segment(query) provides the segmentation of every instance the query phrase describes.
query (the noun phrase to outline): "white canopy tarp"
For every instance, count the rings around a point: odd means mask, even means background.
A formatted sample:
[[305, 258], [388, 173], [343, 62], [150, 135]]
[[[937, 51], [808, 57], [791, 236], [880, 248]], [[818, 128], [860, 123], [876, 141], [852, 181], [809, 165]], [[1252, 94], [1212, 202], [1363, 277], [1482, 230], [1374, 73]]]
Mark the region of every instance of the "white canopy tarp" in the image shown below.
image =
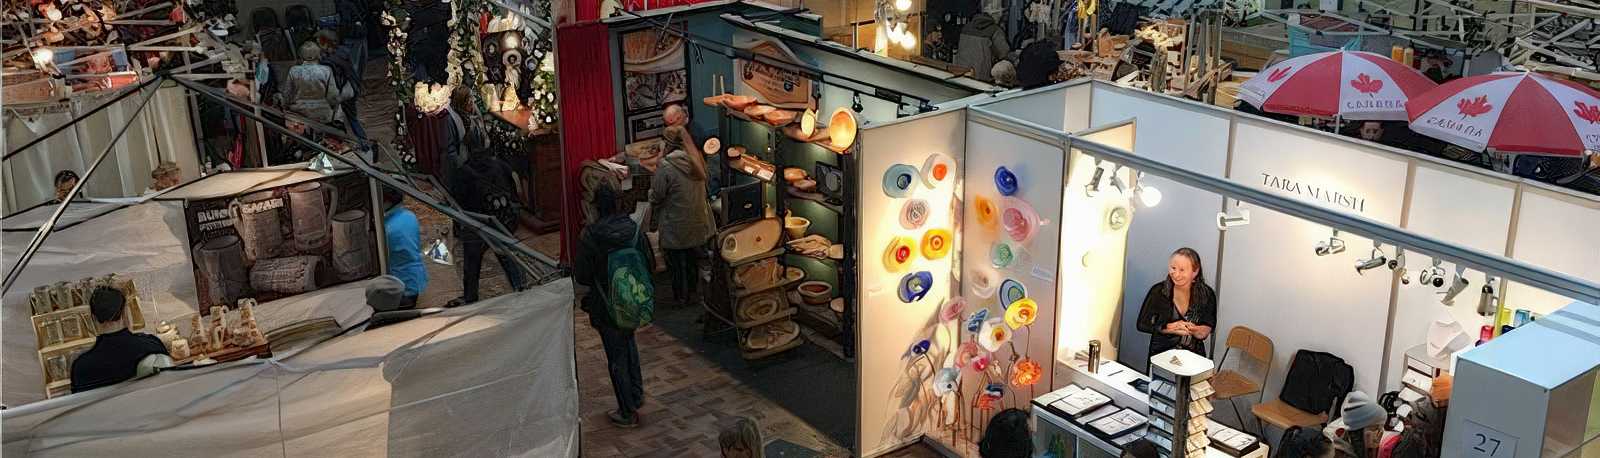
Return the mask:
[[[45, 399], [43, 369], [37, 357], [37, 344], [28, 297], [34, 287], [115, 273], [134, 280], [140, 292], [141, 310], [150, 329], [163, 320], [173, 320], [175, 324], [198, 311], [198, 301], [182, 200], [154, 200], [127, 206], [93, 202], [73, 202], [53, 232], [22, 271], [12, 289], [5, 293], [0, 310], [0, 400], [10, 408]], [[366, 282], [353, 282], [258, 305], [257, 320], [265, 331], [306, 319], [331, 316], [342, 326], [352, 325], [370, 314], [363, 295]], [[39, 207], [0, 221], [5, 230], [0, 238], [0, 269], [8, 273], [35, 233], [36, 227], [52, 213], [54, 207]], [[233, 173], [204, 178], [199, 184]]]
[[504, 456], [577, 457], [579, 424], [574, 360], [571, 281], [564, 280], [376, 330], [343, 335], [300, 352], [265, 361], [252, 360], [187, 371], [170, 371], [145, 379], [3, 411], [3, 454], [8, 457], [53, 456], [243, 456], [247, 457], [318, 456], [363, 457]]

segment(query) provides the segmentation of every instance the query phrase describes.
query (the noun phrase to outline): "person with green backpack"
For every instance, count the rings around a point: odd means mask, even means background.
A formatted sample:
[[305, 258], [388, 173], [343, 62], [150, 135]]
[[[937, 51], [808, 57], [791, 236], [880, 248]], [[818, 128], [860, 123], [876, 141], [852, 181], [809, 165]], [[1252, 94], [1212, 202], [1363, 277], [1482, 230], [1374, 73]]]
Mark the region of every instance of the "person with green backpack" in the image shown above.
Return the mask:
[[574, 261], [574, 276], [577, 283], [588, 288], [579, 305], [590, 316], [590, 322], [601, 338], [608, 364], [608, 370], [619, 408], [608, 413], [609, 420], [618, 427], [631, 428], [640, 425], [638, 410], [643, 403], [643, 383], [635, 334], [636, 330], [650, 323], [653, 318], [654, 292], [648, 266], [652, 265], [646, 243], [639, 226], [618, 207], [619, 197], [611, 187], [603, 185], [593, 191], [592, 202], [598, 216], [596, 221], [583, 229]]

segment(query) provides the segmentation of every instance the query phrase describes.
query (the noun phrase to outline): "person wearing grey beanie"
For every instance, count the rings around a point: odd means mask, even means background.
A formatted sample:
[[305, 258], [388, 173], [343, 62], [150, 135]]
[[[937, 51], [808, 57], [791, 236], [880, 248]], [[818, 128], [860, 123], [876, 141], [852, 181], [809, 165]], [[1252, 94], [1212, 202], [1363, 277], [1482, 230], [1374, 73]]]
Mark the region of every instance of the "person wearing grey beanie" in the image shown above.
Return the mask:
[[405, 286], [399, 278], [391, 275], [384, 275], [373, 279], [368, 284], [365, 290], [366, 303], [376, 312], [382, 312], [414, 308], [416, 304], [416, 296], [405, 296]]
[[1352, 391], [1346, 397], [1342, 405], [1339, 418], [1329, 423], [1324, 432], [1334, 444], [1340, 457], [1371, 458], [1376, 456], [1377, 448], [1388, 413], [1364, 392]]
[[1341, 417], [1346, 425], [1352, 430], [1364, 429], [1373, 425], [1379, 425], [1386, 420], [1387, 414], [1383, 408], [1373, 401], [1369, 395], [1360, 391], [1352, 391], [1347, 396], [1342, 406]]

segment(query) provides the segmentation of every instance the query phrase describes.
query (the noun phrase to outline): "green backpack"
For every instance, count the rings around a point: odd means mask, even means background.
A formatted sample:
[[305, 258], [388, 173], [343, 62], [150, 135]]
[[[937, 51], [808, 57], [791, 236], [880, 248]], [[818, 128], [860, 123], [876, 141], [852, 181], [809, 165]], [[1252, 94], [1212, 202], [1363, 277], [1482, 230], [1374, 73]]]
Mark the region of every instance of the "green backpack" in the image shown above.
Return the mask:
[[607, 287], [600, 288], [602, 297], [608, 308], [614, 324], [623, 329], [637, 329], [652, 322], [654, 306], [653, 301], [654, 295], [653, 286], [645, 256], [637, 247], [639, 233], [637, 230], [633, 238], [627, 246], [610, 252], [605, 260]]

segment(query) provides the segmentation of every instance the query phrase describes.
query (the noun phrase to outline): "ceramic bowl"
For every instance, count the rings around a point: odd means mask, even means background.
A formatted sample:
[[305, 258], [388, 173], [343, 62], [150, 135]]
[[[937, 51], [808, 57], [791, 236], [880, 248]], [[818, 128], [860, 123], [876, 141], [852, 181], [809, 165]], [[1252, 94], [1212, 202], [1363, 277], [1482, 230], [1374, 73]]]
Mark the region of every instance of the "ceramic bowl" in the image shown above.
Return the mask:
[[827, 129], [832, 147], [838, 150], [842, 150], [851, 146], [854, 142], [857, 132], [857, 122], [853, 114], [849, 109], [841, 107], [835, 110], [830, 117], [830, 122]]
[[826, 282], [813, 280], [800, 283], [797, 289], [802, 298], [807, 304], [818, 305], [826, 304], [831, 301], [833, 289], [832, 285]]
[[793, 167], [789, 167], [784, 169], [783, 173], [785, 181], [794, 182], [800, 180], [805, 179], [807, 175], [806, 171], [802, 169]]
[[722, 104], [728, 108], [736, 110], [743, 110], [756, 102], [756, 97], [740, 95], [724, 94], [727, 96], [722, 100]]
[[805, 192], [814, 192], [817, 186], [817, 182], [810, 179], [801, 179], [793, 183], [794, 187], [799, 190]]
[[807, 218], [800, 217], [789, 216], [785, 218], [785, 229], [792, 239], [797, 239], [805, 236], [807, 230], [811, 223]]

